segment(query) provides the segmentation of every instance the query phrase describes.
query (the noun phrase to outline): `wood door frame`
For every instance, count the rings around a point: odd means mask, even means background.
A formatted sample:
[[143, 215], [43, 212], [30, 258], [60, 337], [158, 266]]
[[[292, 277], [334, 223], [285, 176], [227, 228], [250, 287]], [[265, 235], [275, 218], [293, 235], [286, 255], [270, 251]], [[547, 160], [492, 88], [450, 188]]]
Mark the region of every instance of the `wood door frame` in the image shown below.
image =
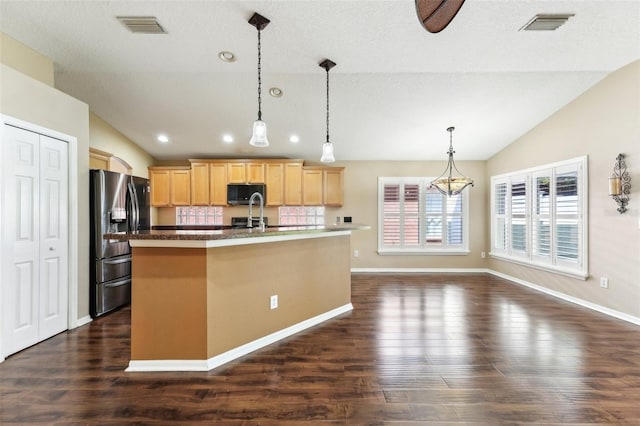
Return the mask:
[[[78, 199], [77, 195], [78, 179], [78, 153], [77, 138], [72, 136], [6, 115], [0, 113], [0, 123], [3, 127], [0, 131], [0, 143], [2, 143], [3, 130], [5, 125], [9, 125], [63, 141], [68, 144], [68, 219], [68, 304], [67, 329], [73, 329], [89, 321], [79, 321], [78, 316]], [[0, 363], [4, 360], [2, 345], [2, 340], [0, 337]], [[0, 287], [0, 310], [2, 305], [2, 292]], [[2, 276], [2, 265], [0, 261], [0, 276]], [[0, 243], [0, 258], [2, 255], [2, 247]], [[2, 177], [0, 173], [0, 188], [2, 184]], [[2, 158], [0, 148], [0, 163]], [[2, 220], [2, 215], [0, 215], [0, 221]]]

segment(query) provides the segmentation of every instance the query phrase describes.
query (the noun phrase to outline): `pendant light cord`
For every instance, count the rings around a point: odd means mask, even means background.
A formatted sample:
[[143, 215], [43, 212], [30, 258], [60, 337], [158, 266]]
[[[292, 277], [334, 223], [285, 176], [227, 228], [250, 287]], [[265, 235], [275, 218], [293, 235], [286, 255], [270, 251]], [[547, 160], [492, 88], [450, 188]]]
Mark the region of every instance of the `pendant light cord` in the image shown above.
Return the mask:
[[326, 106], [326, 142], [329, 143], [329, 71], [327, 68], [326, 73], [326, 97], [327, 101]]
[[258, 72], [258, 120], [262, 121], [261, 106], [261, 31], [262, 30], [258, 29], [258, 68], [257, 66]]

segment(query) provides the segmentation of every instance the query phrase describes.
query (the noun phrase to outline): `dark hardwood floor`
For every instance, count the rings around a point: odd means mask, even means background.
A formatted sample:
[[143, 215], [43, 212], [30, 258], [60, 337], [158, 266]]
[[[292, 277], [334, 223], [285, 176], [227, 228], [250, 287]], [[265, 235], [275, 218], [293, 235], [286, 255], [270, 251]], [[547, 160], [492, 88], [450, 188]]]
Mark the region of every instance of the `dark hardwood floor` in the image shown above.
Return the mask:
[[365, 425], [390, 424], [640, 424], [640, 327], [566, 303], [485, 274], [353, 275], [353, 311], [210, 372], [150, 373], [124, 373], [129, 359], [129, 309], [122, 309], [75, 330], [57, 336], [8, 358], [0, 367], [0, 424], [172, 424], [259, 425], [323, 423]]

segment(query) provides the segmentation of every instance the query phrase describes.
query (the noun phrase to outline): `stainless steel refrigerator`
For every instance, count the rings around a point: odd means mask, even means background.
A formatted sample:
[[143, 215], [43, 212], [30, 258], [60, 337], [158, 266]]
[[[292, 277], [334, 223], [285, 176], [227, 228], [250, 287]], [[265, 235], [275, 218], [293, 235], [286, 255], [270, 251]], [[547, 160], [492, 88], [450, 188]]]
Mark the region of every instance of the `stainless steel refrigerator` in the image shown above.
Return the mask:
[[131, 298], [131, 250], [128, 243], [115, 240], [105, 240], [104, 235], [108, 233], [147, 230], [151, 228], [151, 213], [149, 199], [149, 183], [148, 179], [102, 170], [90, 170], [90, 218], [91, 224], [90, 243], [90, 313], [93, 318], [130, 303]]

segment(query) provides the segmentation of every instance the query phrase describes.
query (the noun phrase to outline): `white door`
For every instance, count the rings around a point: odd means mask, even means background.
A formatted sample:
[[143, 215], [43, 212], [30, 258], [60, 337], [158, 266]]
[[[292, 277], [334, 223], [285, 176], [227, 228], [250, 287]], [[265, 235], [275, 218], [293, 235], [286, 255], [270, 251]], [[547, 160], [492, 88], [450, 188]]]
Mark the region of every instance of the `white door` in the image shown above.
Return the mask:
[[68, 292], [68, 231], [67, 226], [68, 210], [68, 187], [67, 146], [64, 142], [11, 126], [5, 125], [2, 146], [2, 282], [2, 339], [4, 356], [13, 353], [47, 338], [67, 328]]

